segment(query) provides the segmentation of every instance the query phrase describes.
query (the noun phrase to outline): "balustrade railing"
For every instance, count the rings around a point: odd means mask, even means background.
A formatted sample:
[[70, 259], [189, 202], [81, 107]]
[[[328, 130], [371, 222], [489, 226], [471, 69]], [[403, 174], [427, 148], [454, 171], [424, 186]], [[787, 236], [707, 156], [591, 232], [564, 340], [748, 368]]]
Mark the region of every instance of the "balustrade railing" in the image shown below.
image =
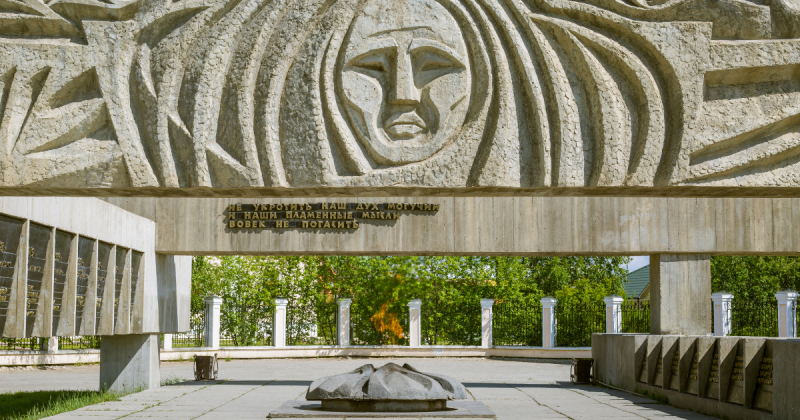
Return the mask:
[[743, 336], [776, 337], [779, 335], [778, 326], [778, 315], [777, 300], [775, 298], [759, 300], [734, 299], [731, 304], [731, 336]]
[[591, 346], [591, 335], [594, 333], [605, 333], [606, 329], [605, 318], [606, 308], [604, 303], [584, 303], [566, 304], [558, 303], [555, 310], [556, 318], [556, 345], [559, 347], [587, 347]]
[[201, 311], [190, 314], [190, 328], [188, 332], [182, 333], [177, 333], [172, 335], [172, 348], [186, 348], [203, 347], [204, 345], [205, 313]]
[[[421, 318], [421, 340], [423, 345], [448, 345], [481, 346], [481, 307], [478, 299], [476, 301], [454, 302], [423, 302]], [[440, 305], [448, 305], [447, 314], [437, 311]]]
[[650, 305], [649, 301], [627, 301], [621, 304], [620, 310], [622, 317], [622, 333], [650, 333]]
[[224, 347], [237, 346], [274, 346], [273, 333], [274, 306], [266, 304], [260, 301], [256, 301], [234, 304], [228, 304], [223, 300], [221, 312], [221, 325], [220, 346]]

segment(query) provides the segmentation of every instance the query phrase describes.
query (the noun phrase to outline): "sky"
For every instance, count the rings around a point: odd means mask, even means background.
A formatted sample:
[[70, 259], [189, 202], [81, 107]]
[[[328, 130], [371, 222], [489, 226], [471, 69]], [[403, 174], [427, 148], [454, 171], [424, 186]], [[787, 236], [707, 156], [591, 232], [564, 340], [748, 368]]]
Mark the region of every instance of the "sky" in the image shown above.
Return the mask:
[[649, 264], [649, 256], [633, 256], [631, 261], [628, 265], [627, 269], [628, 267], [629, 273]]

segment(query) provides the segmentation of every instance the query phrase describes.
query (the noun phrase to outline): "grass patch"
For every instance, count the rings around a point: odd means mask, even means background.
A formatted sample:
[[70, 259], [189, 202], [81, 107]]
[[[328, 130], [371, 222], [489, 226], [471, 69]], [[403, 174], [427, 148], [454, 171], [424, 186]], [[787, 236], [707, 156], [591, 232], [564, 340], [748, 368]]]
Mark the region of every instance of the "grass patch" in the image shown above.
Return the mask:
[[78, 391], [64, 390], [62, 391], [38, 391], [28, 392], [24, 391], [15, 393], [0, 394], [0, 420], [35, 420], [71, 411], [87, 406], [109, 401], [117, 401], [121, 397], [128, 394], [111, 392], [85, 391]]
[[185, 379], [173, 376], [169, 376], [171, 377], [161, 379], [160, 384], [162, 386], [167, 386], [176, 384], [185, 381]]

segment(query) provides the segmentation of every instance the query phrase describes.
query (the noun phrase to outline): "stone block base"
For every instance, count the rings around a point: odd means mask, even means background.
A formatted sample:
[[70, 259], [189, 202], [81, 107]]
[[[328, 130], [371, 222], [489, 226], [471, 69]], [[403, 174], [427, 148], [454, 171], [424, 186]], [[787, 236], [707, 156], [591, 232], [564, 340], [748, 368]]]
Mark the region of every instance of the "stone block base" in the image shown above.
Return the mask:
[[157, 388], [160, 384], [159, 335], [141, 334], [139, 335], [107, 336], [101, 337], [100, 372], [100, 389], [106, 389], [117, 392], [121, 392]]
[[295, 418], [318, 419], [322, 418], [339, 419], [364, 418], [420, 419], [425, 418], [460, 419], [471, 418], [496, 419], [496, 415], [483, 403], [479, 401], [447, 401], [447, 411], [417, 412], [361, 412], [323, 411], [321, 402], [290, 400], [274, 411], [268, 414], [268, 418]]

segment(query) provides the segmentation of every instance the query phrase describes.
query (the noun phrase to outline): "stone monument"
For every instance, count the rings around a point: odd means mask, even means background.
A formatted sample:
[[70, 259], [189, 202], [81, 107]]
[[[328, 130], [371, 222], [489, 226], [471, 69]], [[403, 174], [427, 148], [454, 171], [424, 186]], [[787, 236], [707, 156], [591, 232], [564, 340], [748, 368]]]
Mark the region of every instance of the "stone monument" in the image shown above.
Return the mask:
[[445, 376], [420, 372], [406, 363], [402, 367], [391, 362], [377, 369], [372, 364], [366, 364], [350, 372], [316, 380], [310, 385], [306, 395], [308, 401], [322, 401], [322, 410], [329, 411], [362, 412], [417, 412], [442, 411], [447, 409], [446, 403], [450, 400], [462, 400], [467, 398], [467, 392], [463, 385], [454, 379]]
[[431, 417], [460, 419], [467, 418], [495, 418], [495, 414], [479, 401], [461, 401], [469, 398], [465, 387], [455, 379], [442, 375], [420, 372], [408, 364], [401, 366], [394, 363], [388, 363], [377, 369], [371, 364], [366, 364], [350, 372], [318, 379], [310, 384], [305, 399], [312, 402], [320, 400], [321, 404], [308, 404], [301, 401], [291, 400], [269, 414], [268, 418], [354, 418], [361, 417], [374, 418], [378, 417], [407, 418]]

